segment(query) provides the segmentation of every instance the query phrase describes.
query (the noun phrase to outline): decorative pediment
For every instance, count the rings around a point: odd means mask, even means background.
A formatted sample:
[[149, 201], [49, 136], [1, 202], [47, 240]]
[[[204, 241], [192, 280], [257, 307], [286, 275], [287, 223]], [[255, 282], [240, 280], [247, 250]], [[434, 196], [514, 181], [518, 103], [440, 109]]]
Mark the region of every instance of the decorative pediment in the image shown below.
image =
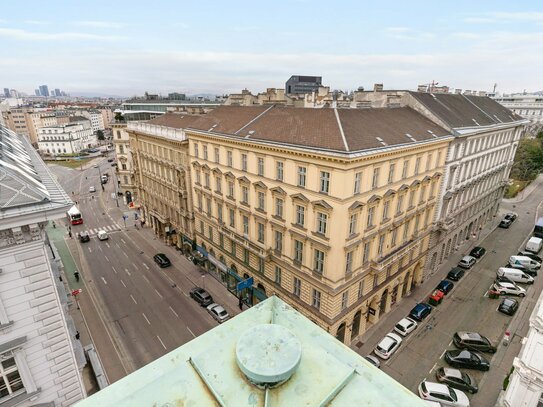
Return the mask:
[[286, 195], [286, 193], [281, 187], [277, 186], [270, 189], [271, 192], [274, 193], [282, 195]]
[[411, 184], [410, 186], [412, 187], [416, 187], [416, 186], [420, 185], [421, 182], [418, 180], [414, 180]]
[[400, 187], [398, 191], [401, 192], [407, 191], [409, 188], [409, 186], [405, 184], [404, 184], [401, 186]]
[[384, 194], [384, 196], [382, 197], [386, 198], [390, 197], [396, 194], [396, 192], [394, 190], [390, 189]]
[[253, 184], [255, 188], [267, 189], [267, 187], [262, 181], [258, 181]]
[[350, 205], [348, 209], [352, 211], [356, 210], [363, 207], [364, 205], [363, 203], [359, 201], [355, 201]]
[[206, 170], [210, 170], [210, 168], [207, 164], [203, 164], [205, 165], [202, 165], [202, 169]]
[[377, 195], [375, 195], [371, 196], [368, 200], [367, 203], [370, 204], [377, 202], [381, 200], [381, 197]]
[[449, 190], [444, 196], [443, 198], [444, 200], [448, 200], [452, 199], [453, 195]]
[[304, 202], [309, 202], [309, 199], [302, 194], [300, 193], [298, 193], [293, 195], [290, 197], [294, 200], [300, 200]]
[[318, 200], [311, 203], [315, 206], [319, 206], [325, 209], [330, 210], [334, 208], [324, 200]]
[[422, 181], [422, 182], [426, 182], [431, 181], [432, 178], [428, 176], [425, 176]]
[[231, 179], [235, 178], [234, 174], [232, 172], [228, 171], [229, 172], [224, 173], [224, 176], [227, 178], [233, 178]]
[[193, 166], [198, 168], [202, 166], [201, 165], [199, 162], [195, 161], [193, 161], [192, 164]]
[[432, 178], [438, 178], [442, 176], [442, 173], [440, 172], [435, 172], [437, 173], [433, 174]]
[[216, 174], [222, 174], [222, 171], [217, 167], [216, 167], [212, 169], [212, 172]]
[[243, 176], [237, 178], [240, 183], [250, 183], [250, 181], [247, 177]]

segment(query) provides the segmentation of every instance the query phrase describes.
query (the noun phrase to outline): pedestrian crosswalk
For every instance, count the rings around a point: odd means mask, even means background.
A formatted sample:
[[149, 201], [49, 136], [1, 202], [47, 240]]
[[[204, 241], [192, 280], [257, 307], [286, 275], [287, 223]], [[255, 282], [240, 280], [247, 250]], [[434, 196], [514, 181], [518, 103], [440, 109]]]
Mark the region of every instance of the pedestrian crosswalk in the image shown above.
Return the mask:
[[118, 224], [114, 223], [114, 224], [106, 226], [103, 226], [83, 231], [86, 232], [91, 236], [94, 235], [98, 233], [98, 231], [103, 230], [107, 232], [112, 232], [119, 231], [122, 229], [121, 228]]

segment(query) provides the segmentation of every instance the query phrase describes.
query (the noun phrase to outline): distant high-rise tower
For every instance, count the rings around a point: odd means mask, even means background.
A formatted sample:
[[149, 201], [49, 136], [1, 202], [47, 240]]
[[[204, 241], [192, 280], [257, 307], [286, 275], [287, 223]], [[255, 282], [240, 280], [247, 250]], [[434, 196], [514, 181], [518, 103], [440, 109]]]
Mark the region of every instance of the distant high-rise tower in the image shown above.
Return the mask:
[[39, 89], [35, 89], [35, 95], [37, 96], [41, 96], [40, 91]]
[[317, 91], [320, 86], [322, 86], [322, 77], [312, 76], [305, 76], [293, 75], [288, 80], [285, 85], [285, 90], [287, 94], [299, 94], [310, 93], [314, 91]]
[[54, 91], [54, 95], [57, 96], [61, 96], [61, 92], [60, 89], [56, 88]]
[[40, 85], [39, 88], [41, 96], [49, 97], [50, 95], [47, 85]]
[[8, 98], [10, 97], [10, 93], [9, 88], [4, 88], [4, 95], [7, 99]]

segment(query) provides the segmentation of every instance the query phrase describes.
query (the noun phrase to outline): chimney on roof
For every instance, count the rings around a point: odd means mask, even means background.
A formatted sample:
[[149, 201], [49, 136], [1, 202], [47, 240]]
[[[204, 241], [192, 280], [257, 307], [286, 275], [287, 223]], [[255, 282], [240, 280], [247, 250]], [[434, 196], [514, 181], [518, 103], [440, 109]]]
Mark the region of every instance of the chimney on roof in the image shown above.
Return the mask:
[[428, 88], [428, 86], [426, 85], [418, 85], [417, 91], [420, 92], [427, 92]]
[[374, 84], [374, 92], [382, 92], [383, 90], [383, 84], [376, 84], [378, 83]]
[[485, 91], [479, 91], [478, 93], [478, 97], [479, 96], [485, 97], [487, 94], [487, 92]]
[[455, 94], [462, 94], [462, 89], [455, 89]]
[[471, 90], [466, 90], [462, 93], [465, 95], [471, 95]]

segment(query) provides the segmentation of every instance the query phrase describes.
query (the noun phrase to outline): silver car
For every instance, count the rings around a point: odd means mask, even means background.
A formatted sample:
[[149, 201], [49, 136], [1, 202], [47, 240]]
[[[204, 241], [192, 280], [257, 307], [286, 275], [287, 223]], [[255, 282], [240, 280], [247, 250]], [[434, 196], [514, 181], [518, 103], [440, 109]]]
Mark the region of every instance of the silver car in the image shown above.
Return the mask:
[[229, 319], [230, 317], [228, 313], [221, 305], [214, 303], [210, 304], [207, 308], [208, 313], [218, 322], [221, 323]]

